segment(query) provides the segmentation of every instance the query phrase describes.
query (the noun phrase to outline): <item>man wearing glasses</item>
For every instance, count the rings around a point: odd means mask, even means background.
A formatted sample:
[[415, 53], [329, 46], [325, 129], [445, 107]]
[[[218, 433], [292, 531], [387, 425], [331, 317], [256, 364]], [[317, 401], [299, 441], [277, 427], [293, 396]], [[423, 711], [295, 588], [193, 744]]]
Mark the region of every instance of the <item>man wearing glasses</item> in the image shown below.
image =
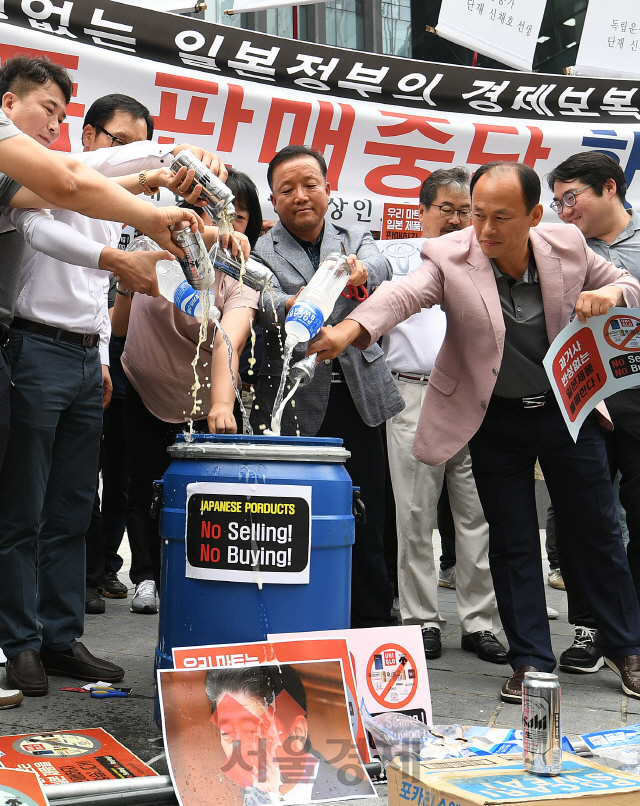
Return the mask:
[[539, 458], [571, 560], [600, 631], [607, 664], [621, 677], [624, 693], [640, 699], [640, 612], [617, 521], [603, 436], [594, 411], [587, 417], [574, 444], [562, 417], [542, 363], [551, 342], [569, 322], [574, 310], [583, 324], [591, 316], [605, 315], [612, 306], [636, 306], [640, 301], [640, 286], [635, 278], [590, 250], [578, 229], [541, 223], [540, 181], [534, 170], [521, 163], [497, 162], [479, 167], [471, 181], [472, 227], [446, 237], [428, 240], [422, 245], [423, 265], [398, 283], [386, 283], [334, 328], [322, 330], [310, 348], [321, 360], [333, 357], [350, 344], [362, 349], [421, 308], [440, 304], [447, 315], [447, 332], [430, 377], [413, 448], [414, 456], [431, 466], [444, 463], [469, 442], [474, 478], [489, 527], [489, 558], [500, 616], [509, 644], [508, 658], [514, 672], [500, 689], [505, 702], [521, 702], [523, 677], [527, 671], [552, 672], [556, 664], [548, 626], [535, 498], [534, 465]]
[[[592, 250], [640, 279], [640, 216], [635, 210], [625, 208], [626, 178], [619, 164], [609, 156], [593, 150], [573, 155], [558, 166], [546, 178], [554, 197], [551, 206], [565, 224], [573, 224], [581, 231]], [[640, 388], [622, 390], [607, 399], [606, 404], [615, 430], [605, 434], [612, 479], [621, 471], [620, 498], [625, 509], [629, 534], [627, 555], [637, 595], [640, 599]], [[596, 672], [603, 664], [603, 651], [596, 643], [595, 621], [584, 600], [573, 566], [568, 557], [560, 533], [559, 538], [559, 559], [568, 598], [569, 618], [574, 627], [575, 637], [574, 644], [560, 656], [559, 666], [566, 671], [580, 673]]]
[[[446, 478], [455, 527], [457, 607], [462, 629], [461, 648], [476, 653], [481, 660], [505, 664], [508, 653], [495, 637], [500, 625], [488, 560], [489, 529], [481, 507], [472, 473], [468, 445], [463, 446], [446, 464], [428, 466], [410, 455], [430, 375], [446, 333], [446, 317], [439, 306], [424, 310], [392, 329], [383, 339], [383, 350], [407, 407], [387, 421], [387, 440], [390, 470], [396, 504], [398, 540], [398, 589], [402, 624], [417, 624], [421, 626], [426, 659], [439, 658], [442, 649], [441, 632], [447, 622], [438, 609], [438, 574], [434, 559], [432, 536], [436, 523], [438, 501]], [[419, 209], [423, 238], [435, 238], [467, 228], [471, 220], [470, 176], [466, 168], [436, 170], [421, 184]]]

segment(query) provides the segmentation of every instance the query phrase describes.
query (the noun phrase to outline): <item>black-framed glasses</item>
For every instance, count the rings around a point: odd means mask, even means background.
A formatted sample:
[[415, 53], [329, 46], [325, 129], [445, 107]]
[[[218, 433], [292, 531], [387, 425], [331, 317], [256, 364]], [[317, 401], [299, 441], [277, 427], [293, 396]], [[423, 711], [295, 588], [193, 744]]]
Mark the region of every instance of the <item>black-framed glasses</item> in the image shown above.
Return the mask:
[[431, 204], [430, 207], [436, 207], [439, 209], [441, 217], [452, 218], [457, 214], [460, 221], [469, 220], [471, 217], [471, 210], [459, 210], [448, 204], [442, 205]]
[[568, 191], [563, 194], [560, 200], [553, 200], [550, 205], [551, 209], [559, 215], [562, 212], [563, 206], [574, 207], [576, 203], [578, 194], [579, 195], [592, 186], [589, 184], [587, 185], [572, 191]]
[[94, 127], [103, 133], [112, 140], [111, 147], [116, 146], [127, 145], [128, 142], [118, 137], [113, 135], [109, 132], [103, 127], [99, 125], [95, 125]]

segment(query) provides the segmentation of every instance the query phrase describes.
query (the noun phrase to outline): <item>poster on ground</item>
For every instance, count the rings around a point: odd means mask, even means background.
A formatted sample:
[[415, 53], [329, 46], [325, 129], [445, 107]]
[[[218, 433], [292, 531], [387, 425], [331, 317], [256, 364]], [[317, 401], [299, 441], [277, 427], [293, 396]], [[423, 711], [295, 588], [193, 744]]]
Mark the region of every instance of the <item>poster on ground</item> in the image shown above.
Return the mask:
[[157, 773], [101, 728], [44, 732], [0, 737], [0, 768], [22, 770], [36, 774], [43, 785], [76, 783], [157, 775]]
[[22, 770], [0, 769], [0, 806], [48, 806], [49, 802], [42, 789], [38, 776], [34, 773]]
[[591, 317], [584, 325], [576, 318], [557, 335], [543, 361], [551, 385], [572, 438], [576, 441], [581, 426], [587, 416], [602, 400], [621, 390], [640, 385], [640, 309], [611, 308], [607, 315]]
[[187, 485], [185, 542], [186, 552], [186, 576], [191, 578], [246, 583], [308, 584], [311, 543], [311, 487], [294, 485], [261, 485], [259, 492], [254, 485], [238, 483], [197, 482]]
[[[280, 634], [268, 634], [269, 641], [289, 641], [299, 639], [318, 639], [340, 637], [346, 638], [355, 674], [359, 703], [364, 705], [372, 716], [385, 712], [400, 712], [429, 725], [433, 724], [429, 681], [420, 625], [406, 626]], [[369, 747], [375, 756], [375, 745], [369, 736]]]
[[234, 667], [258, 664], [279, 663], [338, 659], [342, 662], [346, 689], [348, 709], [357, 748], [363, 761], [369, 761], [370, 757], [358, 704], [359, 700], [356, 687], [354, 673], [346, 640], [342, 638], [316, 640], [304, 640], [273, 643], [267, 642], [257, 642], [245, 644], [219, 645], [172, 648], [174, 668], [200, 668]]
[[181, 806], [201, 806], [204, 797], [223, 806], [253, 806], [281, 801], [293, 804], [376, 796], [376, 792], [360, 760], [353, 739], [341, 662], [335, 660], [313, 662], [225, 668], [160, 670], [158, 676], [165, 745], [170, 772]]

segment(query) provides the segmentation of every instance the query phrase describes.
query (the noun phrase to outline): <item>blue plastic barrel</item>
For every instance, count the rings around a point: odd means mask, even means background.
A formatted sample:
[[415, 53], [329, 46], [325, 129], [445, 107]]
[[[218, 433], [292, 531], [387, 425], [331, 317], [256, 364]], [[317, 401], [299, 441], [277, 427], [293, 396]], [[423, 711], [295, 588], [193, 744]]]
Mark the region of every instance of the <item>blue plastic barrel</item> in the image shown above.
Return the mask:
[[[351, 548], [355, 537], [352, 482], [343, 464], [349, 456], [340, 439], [196, 434], [189, 438], [180, 435], [169, 451], [173, 460], [163, 479], [160, 531], [162, 538], [162, 572], [158, 646], [156, 650], [156, 665], [160, 668], [173, 668], [171, 652], [174, 647], [261, 641], [270, 633], [306, 631], [349, 628], [350, 619]], [[261, 590], [256, 583], [187, 578], [185, 537], [187, 485], [194, 482], [217, 482], [255, 485], [257, 496], [261, 485], [302, 485], [311, 487], [311, 545], [308, 584], [263, 584]]]

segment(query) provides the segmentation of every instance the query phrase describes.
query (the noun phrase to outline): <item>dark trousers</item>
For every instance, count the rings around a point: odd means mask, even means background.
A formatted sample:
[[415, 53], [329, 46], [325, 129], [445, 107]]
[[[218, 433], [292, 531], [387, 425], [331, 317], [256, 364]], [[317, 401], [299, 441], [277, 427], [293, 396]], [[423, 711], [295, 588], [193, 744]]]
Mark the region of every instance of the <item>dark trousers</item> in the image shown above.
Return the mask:
[[342, 438], [345, 448], [352, 453], [345, 465], [354, 485], [361, 487], [361, 496], [366, 508], [367, 523], [356, 522], [355, 541], [352, 554], [351, 627], [392, 626], [396, 621], [391, 617], [392, 595], [385, 564], [383, 538], [385, 511], [384, 501], [385, 487], [385, 457], [381, 427], [370, 427], [365, 424], [356, 408], [346, 383], [333, 383], [331, 387], [326, 413], [317, 436]]
[[42, 644], [56, 650], [68, 650], [83, 633], [85, 588], [85, 535], [94, 501], [102, 420], [102, 372], [98, 347], [87, 348], [56, 341], [47, 337], [11, 329], [7, 351], [12, 368], [11, 407], [11, 428], [0, 480], [0, 645], [9, 659], [23, 649], [39, 650]]
[[637, 595], [640, 600], [640, 388], [632, 388], [617, 393], [605, 400], [614, 426], [613, 431], [605, 433], [612, 480], [620, 470], [620, 501], [625, 510], [629, 535], [629, 542], [627, 546], [627, 555]]
[[525, 664], [550, 673], [555, 667], [546, 609], [534, 485], [534, 461], [539, 458], [568, 555], [575, 569], [582, 593], [592, 612], [602, 636], [603, 651], [612, 658], [640, 653], [640, 613], [616, 515], [603, 437], [594, 414], [589, 415], [581, 430], [576, 444], [571, 438], [555, 401], [534, 409], [524, 409], [493, 397], [482, 425], [470, 442], [473, 470], [480, 498], [490, 529], [489, 558], [499, 612], [509, 644], [509, 660], [514, 669]]
[[102, 517], [102, 537], [104, 549], [104, 561], [106, 570], [117, 574], [124, 562], [118, 552], [126, 529], [131, 553], [130, 579], [134, 586], [147, 579], [153, 579], [144, 522], [134, 494], [130, 489], [130, 475], [128, 453], [128, 441], [125, 434], [124, 411], [125, 402], [123, 398], [113, 399], [106, 412], [101, 455], [103, 484], [101, 513]]
[[[9, 361], [5, 351], [4, 346], [0, 343], [0, 468], [2, 467], [3, 459], [6, 449], [9, 434], [10, 420], [10, 400], [11, 378]], [[0, 327], [0, 341], [4, 341], [4, 333]]]
[[[130, 489], [135, 497], [139, 521], [146, 544], [152, 573], [159, 590], [160, 583], [161, 561], [161, 541], [159, 531], [159, 518], [151, 518], [150, 513], [153, 496], [153, 482], [162, 478], [171, 461], [166, 449], [175, 442], [175, 437], [187, 427], [185, 423], [167, 423], [157, 418], [148, 411], [135, 389], [128, 382], [125, 394], [124, 419], [127, 443], [129, 447]], [[198, 431], [208, 431], [206, 419], [194, 422], [194, 429]]]
[[441, 539], [441, 543], [442, 553], [440, 557], [440, 566], [442, 570], [447, 570], [456, 565], [455, 532], [455, 526], [449, 498], [446, 476], [445, 475], [442, 491], [439, 498], [437, 508], [437, 524]]

